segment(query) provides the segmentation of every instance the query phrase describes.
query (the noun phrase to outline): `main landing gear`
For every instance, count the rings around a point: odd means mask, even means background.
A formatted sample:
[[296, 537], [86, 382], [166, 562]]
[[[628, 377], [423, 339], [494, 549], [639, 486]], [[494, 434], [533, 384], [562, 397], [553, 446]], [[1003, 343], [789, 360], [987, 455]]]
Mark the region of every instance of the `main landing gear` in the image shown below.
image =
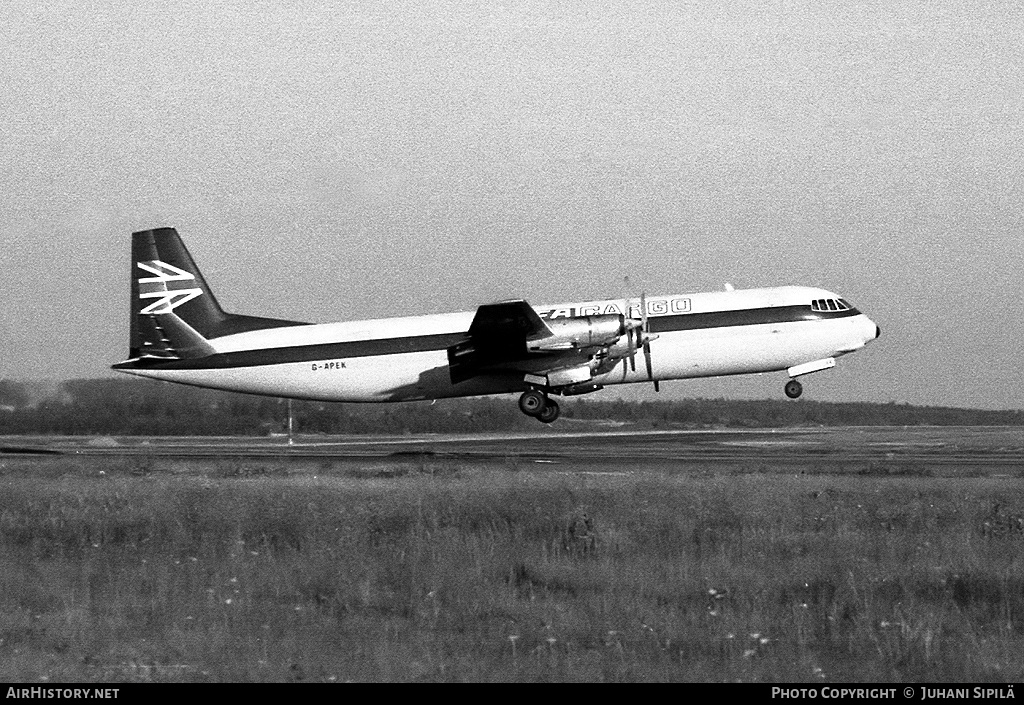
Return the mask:
[[525, 414], [536, 418], [543, 423], [551, 423], [557, 419], [560, 412], [559, 405], [542, 392], [536, 389], [530, 389], [523, 393], [519, 400], [519, 406], [521, 411]]
[[784, 389], [786, 396], [792, 399], [795, 399], [801, 396], [803, 390], [802, 385], [800, 382], [794, 379], [790, 379], [785, 385]]

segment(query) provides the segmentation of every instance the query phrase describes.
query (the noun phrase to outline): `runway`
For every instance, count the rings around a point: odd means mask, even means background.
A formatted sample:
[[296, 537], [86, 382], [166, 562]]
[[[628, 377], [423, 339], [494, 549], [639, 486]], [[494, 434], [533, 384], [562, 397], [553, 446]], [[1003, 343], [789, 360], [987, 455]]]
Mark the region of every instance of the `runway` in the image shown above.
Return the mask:
[[393, 436], [295, 436], [291, 445], [286, 437], [7, 437], [0, 441], [0, 458], [89, 457], [148, 457], [153, 459], [334, 461], [437, 460], [486, 463], [507, 462], [586, 466], [597, 471], [637, 467], [682, 468], [725, 465], [748, 470], [799, 469], [821, 472], [853, 472], [867, 470], [899, 472], [914, 468], [946, 474], [989, 472], [1024, 476], [1024, 427], [833, 427], [758, 429], [711, 429], [631, 430], [622, 427], [597, 430], [559, 431], [545, 428], [533, 433]]

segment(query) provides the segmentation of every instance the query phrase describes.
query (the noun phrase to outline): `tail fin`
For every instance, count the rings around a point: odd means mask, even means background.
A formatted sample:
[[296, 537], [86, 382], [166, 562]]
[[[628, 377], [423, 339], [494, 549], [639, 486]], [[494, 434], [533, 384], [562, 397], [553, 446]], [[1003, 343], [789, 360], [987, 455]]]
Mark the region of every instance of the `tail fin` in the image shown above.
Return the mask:
[[222, 309], [174, 227], [134, 232], [132, 237], [131, 288], [130, 359], [151, 358], [175, 359], [201, 357], [215, 353], [214, 349], [207, 341], [221, 336], [276, 327], [304, 325], [299, 322], [231, 314]]

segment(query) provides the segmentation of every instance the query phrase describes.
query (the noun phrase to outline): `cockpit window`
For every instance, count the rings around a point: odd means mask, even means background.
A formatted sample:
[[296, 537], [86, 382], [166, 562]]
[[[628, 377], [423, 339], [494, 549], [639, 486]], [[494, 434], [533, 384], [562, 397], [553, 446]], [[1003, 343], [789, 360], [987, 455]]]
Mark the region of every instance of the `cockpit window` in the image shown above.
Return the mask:
[[844, 299], [816, 299], [811, 304], [812, 311], [844, 311], [849, 310], [852, 308]]

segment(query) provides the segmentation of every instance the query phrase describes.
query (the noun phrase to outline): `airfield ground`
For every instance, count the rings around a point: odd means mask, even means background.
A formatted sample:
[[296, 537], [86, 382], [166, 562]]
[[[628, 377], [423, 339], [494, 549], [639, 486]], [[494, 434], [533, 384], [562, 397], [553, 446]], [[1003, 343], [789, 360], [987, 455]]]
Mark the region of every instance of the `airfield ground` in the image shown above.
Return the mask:
[[812, 428], [634, 431], [613, 427], [596, 431], [543, 431], [532, 434], [493, 434], [389, 436], [295, 436], [291, 445], [284, 436], [250, 438], [228, 437], [7, 437], [0, 441], [0, 463], [13, 464], [42, 454], [102, 460], [138, 458], [156, 470], [203, 472], [226, 460], [283, 468], [293, 472], [331, 468], [344, 472], [378, 461], [469, 462], [482, 467], [558, 465], [567, 472], [656, 469], [668, 472], [698, 469], [816, 473], [883, 472], [962, 476], [966, 473], [984, 475], [1013, 474], [1024, 469], [1024, 427], [816, 427]]
[[646, 433], [547, 431], [525, 436], [350, 438], [188, 439], [7, 437], [0, 442], [0, 680], [17, 682], [140, 681], [624, 680], [837, 682], [856, 681], [1017, 681], [1024, 670], [1024, 428], [860, 428]]

